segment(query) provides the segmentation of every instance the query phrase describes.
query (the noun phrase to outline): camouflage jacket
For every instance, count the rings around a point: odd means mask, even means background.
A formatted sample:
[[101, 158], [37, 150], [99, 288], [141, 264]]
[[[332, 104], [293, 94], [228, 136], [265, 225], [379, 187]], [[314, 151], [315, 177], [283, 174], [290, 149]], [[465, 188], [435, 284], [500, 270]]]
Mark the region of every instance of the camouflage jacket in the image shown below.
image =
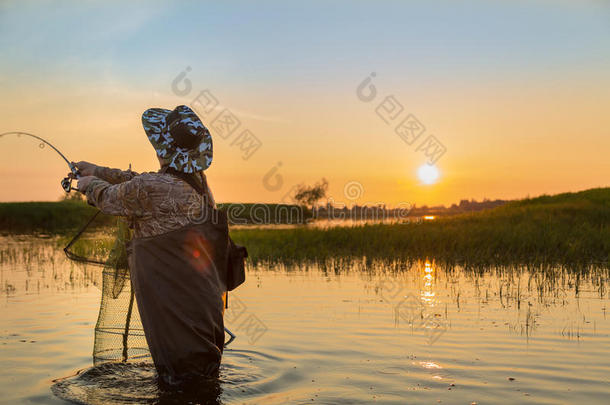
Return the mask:
[[[140, 174], [130, 171], [124, 171], [103, 167], [97, 167], [94, 173], [95, 179], [91, 181], [85, 193], [88, 203], [96, 207], [106, 214], [127, 217], [134, 232], [136, 238], [158, 235], [181, 228], [194, 222], [203, 217], [207, 205], [204, 197], [198, 193], [186, 182], [170, 174], [154, 172]], [[208, 187], [207, 193], [210, 203], [214, 205], [212, 194]]]

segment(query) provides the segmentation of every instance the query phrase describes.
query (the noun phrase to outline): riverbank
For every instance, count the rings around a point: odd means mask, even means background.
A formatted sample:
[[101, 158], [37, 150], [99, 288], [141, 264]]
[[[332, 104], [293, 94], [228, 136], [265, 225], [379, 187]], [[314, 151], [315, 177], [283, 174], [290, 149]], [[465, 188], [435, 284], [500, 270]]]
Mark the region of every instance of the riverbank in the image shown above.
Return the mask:
[[[514, 201], [500, 207], [485, 211], [448, 217], [438, 217], [433, 220], [391, 224], [369, 224], [354, 226], [337, 226], [324, 229], [307, 225], [291, 227], [236, 227], [231, 230], [231, 235], [237, 243], [247, 246], [252, 264], [345, 261], [366, 259], [367, 263], [377, 260], [401, 263], [429, 258], [440, 265], [505, 266], [522, 265], [545, 266], [564, 265], [579, 269], [592, 264], [607, 269], [610, 261], [610, 188], [598, 188], [575, 193], [568, 193]], [[5, 234], [28, 233], [70, 235], [95, 212], [94, 208], [78, 201], [64, 201], [53, 203], [0, 203], [0, 229]], [[224, 208], [234, 217], [251, 223], [254, 216], [264, 223], [281, 223], [289, 218], [291, 210], [297, 212], [299, 207], [269, 204], [225, 204]], [[96, 222], [102, 226], [114, 224], [113, 217], [101, 216]]]
[[[0, 235], [65, 235], [80, 229], [98, 210], [84, 201], [75, 199], [52, 202], [20, 202], [0, 203]], [[284, 204], [248, 203], [224, 203], [217, 206], [227, 213], [230, 223], [237, 225], [279, 225], [286, 224], [299, 225], [311, 218], [312, 214], [311, 210], [295, 205]], [[94, 227], [101, 228], [114, 225], [117, 221], [111, 216], [100, 214], [93, 223]]]
[[321, 261], [336, 258], [358, 258], [406, 261], [429, 258], [448, 265], [461, 264], [480, 266], [521, 264], [538, 266], [551, 265], [585, 266], [592, 263], [607, 267], [610, 257], [610, 188], [603, 188], [515, 201], [492, 210], [413, 223], [348, 227], [336, 227], [324, 230], [305, 227], [286, 229], [234, 229], [231, 234], [236, 242], [247, 246], [252, 262], [291, 262], [308, 260]]

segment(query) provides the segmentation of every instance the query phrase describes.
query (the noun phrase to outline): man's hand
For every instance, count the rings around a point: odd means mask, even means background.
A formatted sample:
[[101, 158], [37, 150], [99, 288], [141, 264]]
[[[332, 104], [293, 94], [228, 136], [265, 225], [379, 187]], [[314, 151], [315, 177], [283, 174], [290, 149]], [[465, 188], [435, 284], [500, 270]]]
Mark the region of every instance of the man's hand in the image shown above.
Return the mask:
[[89, 176], [93, 176], [97, 165], [94, 164], [89, 162], [83, 161], [82, 161], [75, 163], [73, 162], [79, 171], [80, 172], [80, 176], [84, 177]]
[[97, 177], [93, 176], [81, 176], [78, 180], [78, 185], [77, 183], [78, 191], [85, 193], [87, 190], [91, 181]]

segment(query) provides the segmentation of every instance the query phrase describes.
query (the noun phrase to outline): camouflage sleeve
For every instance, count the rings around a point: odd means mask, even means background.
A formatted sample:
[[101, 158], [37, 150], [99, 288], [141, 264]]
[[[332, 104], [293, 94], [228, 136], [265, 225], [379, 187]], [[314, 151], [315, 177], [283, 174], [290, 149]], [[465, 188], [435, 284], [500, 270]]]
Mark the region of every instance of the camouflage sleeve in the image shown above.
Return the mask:
[[98, 178], [92, 180], [89, 184], [85, 193], [87, 198], [87, 202], [96, 207], [105, 214], [118, 216], [135, 217], [139, 217], [144, 216], [149, 209], [149, 199], [143, 183], [138, 176], [132, 179], [115, 185]]
[[94, 176], [106, 181], [111, 184], [117, 184], [128, 181], [132, 179], [139, 174], [130, 170], [124, 171], [117, 169], [109, 168], [107, 167], [97, 166], [94, 171]]

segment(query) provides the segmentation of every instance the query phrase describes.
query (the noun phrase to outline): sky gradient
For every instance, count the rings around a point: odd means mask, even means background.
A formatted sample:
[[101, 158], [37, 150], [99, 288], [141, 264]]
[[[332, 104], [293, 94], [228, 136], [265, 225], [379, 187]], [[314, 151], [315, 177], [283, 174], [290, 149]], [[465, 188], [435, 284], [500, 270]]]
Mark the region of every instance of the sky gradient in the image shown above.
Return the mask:
[[[172, 108], [180, 104], [190, 105], [200, 92], [207, 89], [220, 103], [202, 118], [214, 137], [214, 160], [207, 174], [214, 193], [219, 202], [280, 202], [295, 184], [316, 182], [324, 176], [330, 183], [329, 195], [336, 202], [435, 205], [473, 198], [509, 199], [610, 185], [610, 113], [610, 2], [609, 1], [465, 1], [401, 2], [397, 1], [229, 2], [128, 2], [3, 2], [0, 6], [0, 131], [29, 131], [50, 140], [71, 159], [143, 171], [157, 170], [157, 160], [141, 126], [141, 112], [150, 107]], [[56, 200], [61, 194], [59, 182], [68, 169], [52, 151], [40, 149], [32, 139], [0, 137], [0, 201]], [[398, 120], [411, 113], [426, 127], [423, 135], [410, 146], [394, 132], [397, 121], [386, 124], [375, 111], [386, 96], [393, 96], [404, 108]], [[415, 175], [427, 158], [416, 146], [431, 134], [447, 149], [436, 163], [441, 173], [438, 183], [424, 186]], [[210, 126], [226, 107], [242, 124], [225, 139]], [[235, 139], [247, 128], [262, 144], [247, 160]], [[357, 96], [356, 88], [374, 71], [375, 100], [363, 103]], [[181, 79], [175, 92], [171, 84], [186, 69], [191, 91]], [[357, 183], [359, 198], [350, 198], [345, 189]]]

